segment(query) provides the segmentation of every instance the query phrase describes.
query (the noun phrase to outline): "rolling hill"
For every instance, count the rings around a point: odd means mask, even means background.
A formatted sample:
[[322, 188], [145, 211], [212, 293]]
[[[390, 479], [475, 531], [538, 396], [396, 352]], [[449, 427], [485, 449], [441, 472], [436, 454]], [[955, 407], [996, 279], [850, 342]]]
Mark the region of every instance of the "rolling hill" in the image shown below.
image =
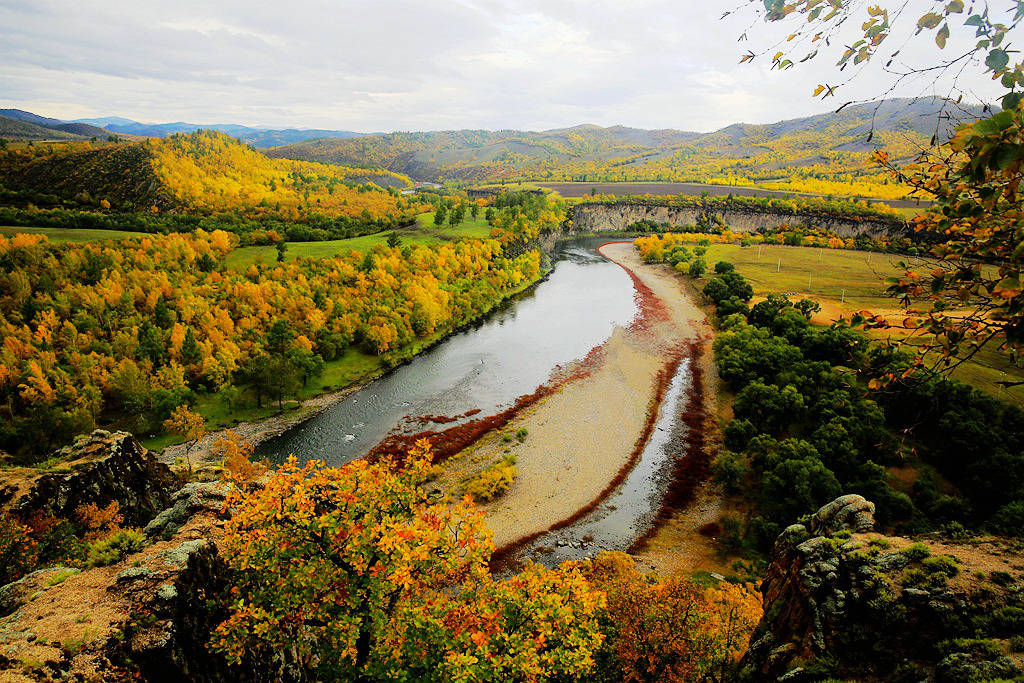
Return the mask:
[[0, 188], [30, 197], [55, 198], [59, 201], [123, 211], [190, 212], [205, 215], [231, 214], [250, 219], [270, 218], [295, 222], [313, 216], [368, 221], [382, 219], [392, 222], [407, 219], [413, 212], [409, 202], [391, 188], [407, 186], [409, 178], [387, 171], [287, 160], [271, 159], [215, 130], [138, 142], [113, 144], [72, 143], [50, 147], [9, 151], [0, 156]]
[[79, 140], [83, 137], [68, 132], [52, 129], [23, 120], [4, 116], [0, 116], [0, 138], [10, 141], [22, 142], [48, 140]]
[[[870, 153], [877, 149], [886, 149], [896, 158], [907, 158], [929, 143], [934, 135], [943, 140], [953, 128], [955, 121], [937, 117], [942, 103], [936, 100], [889, 100], [881, 103], [850, 106], [839, 111], [765, 125], [735, 124], [704, 134], [673, 130], [643, 130], [619, 126], [607, 128], [590, 125], [541, 132], [468, 130], [375, 135], [349, 139], [317, 139], [267, 150], [269, 156], [344, 164], [379, 166], [423, 180], [456, 179], [471, 181], [519, 180], [576, 181], [670, 181], [781, 185], [783, 190], [793, 183], [825, 185], [817, 190], [842, 194], [842, 183], [868, 184], [881, 193], [888, 181], [870, 162]], [[968, 107], [957, 112], [964, 121], [981, 117], [981, 107]], [[906, 190], [893, 188], [888, 192], [898, 194]]]
[[[103, 138], [111, 135], [111, 131], [95, 125], [77, 122], [67, 122], [41, 116], [25, 111], [17, 109], [0, 109], [0, 118], [16, 121], [36, 127], [31, 129], [0, 121], [0, 136], [21, 140], [68, 139], [81, 139], [94, 137]], [[46, 131], [53, 131], [67, 135], [61, 136]], [[9, 130], [10, 134], [4, 135]]]

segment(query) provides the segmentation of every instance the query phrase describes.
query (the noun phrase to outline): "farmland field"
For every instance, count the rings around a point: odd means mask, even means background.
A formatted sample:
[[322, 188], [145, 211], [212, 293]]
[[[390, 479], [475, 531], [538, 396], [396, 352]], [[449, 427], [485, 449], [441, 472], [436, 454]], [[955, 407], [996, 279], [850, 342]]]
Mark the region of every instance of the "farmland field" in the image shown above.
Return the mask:
[[[772, 245], [741, 247], [737, 245], [710, 245], [706, 261], [711, 265], [720, 260], [732, 262], [754, 287], [755, 297], [763, 297], [770, 293], [786, 293], [793, 299], [808, 297], [820, 302], [823, 310], [815, 317], [815, 322], [826, 324], [841, 316], [848, 318], [858, 311], [865, 310], [901, 318], [899, 303], [884, 293], [884, 278], [903, 273], [896, 265], [902, 256], [858, 251]], [[990, 345], [971, 360], [953, 371], [952, 376], [990, 393], [1018, 403], [1024, 403], [1024, 387], [1004, 388], [998, 382], [1024, 380], [1024, 368], [1011, 366], [994, 345]], [[880, 329], [873, 334], [882, 337], [889, 333]]]

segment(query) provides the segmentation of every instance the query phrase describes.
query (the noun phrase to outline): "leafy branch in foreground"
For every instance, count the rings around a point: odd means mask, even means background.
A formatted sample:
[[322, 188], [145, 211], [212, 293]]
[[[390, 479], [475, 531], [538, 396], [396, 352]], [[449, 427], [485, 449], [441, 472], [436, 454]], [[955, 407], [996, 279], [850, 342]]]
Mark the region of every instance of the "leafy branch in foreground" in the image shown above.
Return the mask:
[[[952, 91], [960, 91], [955, 82], [970, 65], [983, 66], [983, 72], [999, 80], [1008, 91], [1002, 101], [1004, 108], [1014, 108], [1022, 97], [1016, 89], [1024, 84], [1024, 62], [1011, 63], [1011, 36], [1024, 17], [1024, 2], [1009, 0], [999, 3], [999, 9], [992, 9], [986, 2], [976, 11], [974, 1], [965, 6], [964, 0], [934, 0], [928, 4], [928, 11], [915, 19], [906, 2], [889, 7], [862, 0], [763, 0], [763, 3], [747, 2], [746, 6], [724, 13], [722, 17], [746, 13], [770, 23], [790, 22], [795, 25], [790, 34], [758, 52], [749, 49], [741, 58], [740, 63], [750, 62], [761, 56], [772, 54], [772, 68], [784, 70], [814, 59], [822, 52], [835, 51], [838, 55], [836, 66], [840, 72], [865, 63], [878, 56], [883, 45], [897, 36], [898, 48], [888, 55], [883, 69], [896, 78], [888, 92], [910, 77], [923, 76], [938, 78], [947, 73], [955, 75]], [[957, 54], [923, 65], [906, 64], [901, 54], [912, 39], [923, 33], [934, 33], [934, 42], [939, 50], [945, 50], [955, 30], [967, 36], [973, 30], [975, 41]], [[816, 85], [813, 95], [824, 99], [833, 96], [842, 83]], [[746, 41], [751, 28], [739, 38]]]
[[934, 341], [925, 342], [925, 349], [941, 351], [942, 363], [948, 366], [962, 362], [993, 340], [1016, 362], [1024, 345], [1024, 288], [1021, 283], [1024, 248], [1024, 205], [1020, 193], [1024, 160], [1024, 110], [1020, 106], [959, 129], [950, 143], [948, 152], [925, 153], [916, 164], [899, 168], [883, 154], [877, 158], [904, 182], [935, 197], [935, 208], [915, 218], [913, 228], [924, 240], [932, 241], [931, 258], [904, 264], [906, 275], [888, 280], [888, 293], [900, 297], [906, 307], [919, 300], [931, 301], [926, 322], [917, 328], [934, 336]]

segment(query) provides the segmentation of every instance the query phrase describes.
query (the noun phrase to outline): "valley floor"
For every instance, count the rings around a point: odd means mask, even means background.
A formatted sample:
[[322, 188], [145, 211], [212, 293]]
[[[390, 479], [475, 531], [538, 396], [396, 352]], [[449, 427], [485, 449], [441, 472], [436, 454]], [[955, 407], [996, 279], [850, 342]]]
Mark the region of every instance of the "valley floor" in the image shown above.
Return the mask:
[[[697, 306], [694, 294], [668, 266], [643, 264], [631, 243], [613, 243], [602, 246], [601, 253], [627, 270], [650, 299], [641, 303], [642, 316], [631, 327], [616, 329], [611, 338], [588, 357], [585, 368], [553, 394], [515, 418], [501, 434], [495, 432], [448, 463], [439, 485], [450, 492], [483, 468], [509, 454], [514, 455], [519, 474], [505, 496], [483, 507], [498, 548], [508, 547], [568, 520], [605, 497], [620, 473], [631, 468], [633, 455], [645, 437], [645, 427], [658, 411], [659, 377], [675, 365], [681, 348], [694, 342], [706, 351], [696, 358], [706, 379], [715, 376], [709, 350], [712, 331], [704, 312]], [[718, 517], [717, 496], [699, 490], [694, 504], [672, 518], [666, 530], [655, 532], [642, 556], [652, 564], [685, 570], [715, 568], [712, 541], [696, 532], [699, 526]], [[528, 435], [523, 443], [511, 443], [503, 436], [525, 429]], [[713, 391], [708, 391], [703, 413], [713, 415]], [[683, 560], [693, 568], [683, 568], [677, 553], [685, 545]], [[679, 531], [683, 518], [689, 528]]]

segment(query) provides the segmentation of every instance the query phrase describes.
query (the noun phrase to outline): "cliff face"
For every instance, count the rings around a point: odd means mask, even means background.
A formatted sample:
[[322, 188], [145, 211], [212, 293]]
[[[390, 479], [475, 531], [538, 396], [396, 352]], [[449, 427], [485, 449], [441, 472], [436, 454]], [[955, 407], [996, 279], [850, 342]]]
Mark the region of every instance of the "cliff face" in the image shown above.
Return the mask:
[[[889, 221], [871, 218], [844, 217], [827, 214], [804, 213], [792, 214], [779, 212], [724, 208], [717, 205], [712, 205], [705, 212], [708, 218], [718, 216], [732, 231], [752, 233], [762, 228], [773, 229], [785, 226], [817, 228], [826, 229], [842, 237], [865, 235], [874, 237], [894, 235], [903, 230], [903, 224], [897, 220]], [[701, 218], [701, 209], [694, 207], [679, 207], [668, 204], [617, 202], [613, 203], [582, 203], [573, 208], [569, 233], [606, 232], [624, 230], [629, 226], [641, 221], [647, 221], [674, 226], [697, 225]]]
[[143, 526], [159, 511], [167, 507], [174, 492], [180, 487], [180, 483], [167, 466], [161, 463], [129, 433], [97, 430], [88, 436], [81, 437], [54, 455], [68, 463], [68, 470], [43, 474], [34, 479], [21, 494], [11, 487], [4, 491], [12, 513], [26, 519], [37, 513], [58, 518], [73, 519], [75, 510], [81, 505], [95, 503], [102, 507], [116, 500], [127, 526]]
[[811, 681], [834, 677], [845, 679], [956, 682], [1018, 676], [1022, 673], [1020, 657], [1007, 643], [1024, 624], [1024, 561], [998, 539], [976, 539], [961, 542], [885, 537], [872, 532], [874, 505], [857, 495], [846, 495], [821, 508], [808, 523], [789, 526], [778, 538], [762, 589], [765, 614], [740, 665], [744, 681]]

